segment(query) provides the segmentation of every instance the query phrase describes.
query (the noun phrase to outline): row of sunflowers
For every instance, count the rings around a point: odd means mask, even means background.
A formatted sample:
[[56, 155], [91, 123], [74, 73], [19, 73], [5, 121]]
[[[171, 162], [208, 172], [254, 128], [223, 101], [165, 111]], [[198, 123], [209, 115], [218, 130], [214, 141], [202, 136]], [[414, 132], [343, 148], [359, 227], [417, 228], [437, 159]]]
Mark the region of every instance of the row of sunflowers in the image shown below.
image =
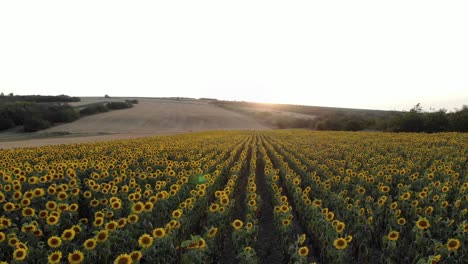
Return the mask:
[[468, 138], [467, 134], [398, 134], [367, 132], [320, 132], [300, 130], [283, 131], [250, 131], [210, 132], [106, 142], [4, 150], [0, 150], [0, 263], [263, 263], [275, 260], [286, 263], [468, 263], [467, 177]]

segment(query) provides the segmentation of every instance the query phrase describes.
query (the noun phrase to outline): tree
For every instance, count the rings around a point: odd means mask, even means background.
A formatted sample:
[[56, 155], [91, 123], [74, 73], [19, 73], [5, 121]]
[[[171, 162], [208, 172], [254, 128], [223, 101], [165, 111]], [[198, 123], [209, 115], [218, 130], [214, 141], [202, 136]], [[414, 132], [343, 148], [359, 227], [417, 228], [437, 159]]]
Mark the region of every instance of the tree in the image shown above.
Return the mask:
[[435, 112], [426, 113], [425, 118], [425, 124], [426, 132], [432, 133], [439, 132], [448, 131], [449, 129], [449, 119], [444, 108], [440, 110]]
[[468, 132], [468, 106], [464, 105], [462, 109], [451, 114], [449, 118], [450, 119], [451, 129], [455, 131], [462, 132]]

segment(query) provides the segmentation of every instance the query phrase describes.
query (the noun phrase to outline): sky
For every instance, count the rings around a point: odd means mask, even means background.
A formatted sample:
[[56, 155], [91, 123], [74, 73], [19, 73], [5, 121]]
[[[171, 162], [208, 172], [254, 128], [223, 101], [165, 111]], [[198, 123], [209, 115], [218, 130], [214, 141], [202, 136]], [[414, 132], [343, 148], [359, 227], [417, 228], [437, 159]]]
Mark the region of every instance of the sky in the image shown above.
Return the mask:
[[253, 1], [82, 1], [0, 1], [0, 93], [89, 96], [191, 97], [205, 97], [232, 100], [390, 110], [408, 110], [419, 102], [425, 110], [444, 108], [450, 111], [468, 103], [468, 1], [374, 1]]

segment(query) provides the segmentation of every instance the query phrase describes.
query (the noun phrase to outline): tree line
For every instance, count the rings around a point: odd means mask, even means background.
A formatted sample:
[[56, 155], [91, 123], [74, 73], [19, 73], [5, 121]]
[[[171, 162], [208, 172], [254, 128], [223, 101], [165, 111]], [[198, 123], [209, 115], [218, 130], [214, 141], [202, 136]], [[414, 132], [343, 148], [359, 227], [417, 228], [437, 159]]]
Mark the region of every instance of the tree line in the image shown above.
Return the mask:
[[53, 96], [15, 96], [11, 94], [7, 96], [0, 94], [0, 131], [10, 129], [18, 126], [22, 126], [24, 132], [33, 132], [49, 128], [55, 124], [72, 122], [83, 116], [120, 109], [130, 108], [134, 104], [138, 103], [138, 100], [127, 100], [124, 102], [104, 102], [82, 107], [81, 109], [73, 107], [67, 103], [80, 101], [79, 97], [70, 97], [65, 95]]

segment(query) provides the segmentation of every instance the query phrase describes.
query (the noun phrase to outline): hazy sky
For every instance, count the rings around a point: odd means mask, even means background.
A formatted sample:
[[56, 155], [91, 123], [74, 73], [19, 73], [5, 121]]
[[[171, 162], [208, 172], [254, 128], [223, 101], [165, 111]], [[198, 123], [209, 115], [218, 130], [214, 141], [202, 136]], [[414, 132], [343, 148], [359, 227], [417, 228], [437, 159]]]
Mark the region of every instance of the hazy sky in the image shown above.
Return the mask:
[[5, 93], [26, 94], [67, 94], [75, 96], [94, 95], [164, 97], [168, 96], [209, 97], [221, 99], [364, 108], [407, 110], [419, 102], [425, 107], [453, 109], [468, 103], [468, 1], [375, 1], [219, 1], [36, 1], [0, 1], [0, 91]]

